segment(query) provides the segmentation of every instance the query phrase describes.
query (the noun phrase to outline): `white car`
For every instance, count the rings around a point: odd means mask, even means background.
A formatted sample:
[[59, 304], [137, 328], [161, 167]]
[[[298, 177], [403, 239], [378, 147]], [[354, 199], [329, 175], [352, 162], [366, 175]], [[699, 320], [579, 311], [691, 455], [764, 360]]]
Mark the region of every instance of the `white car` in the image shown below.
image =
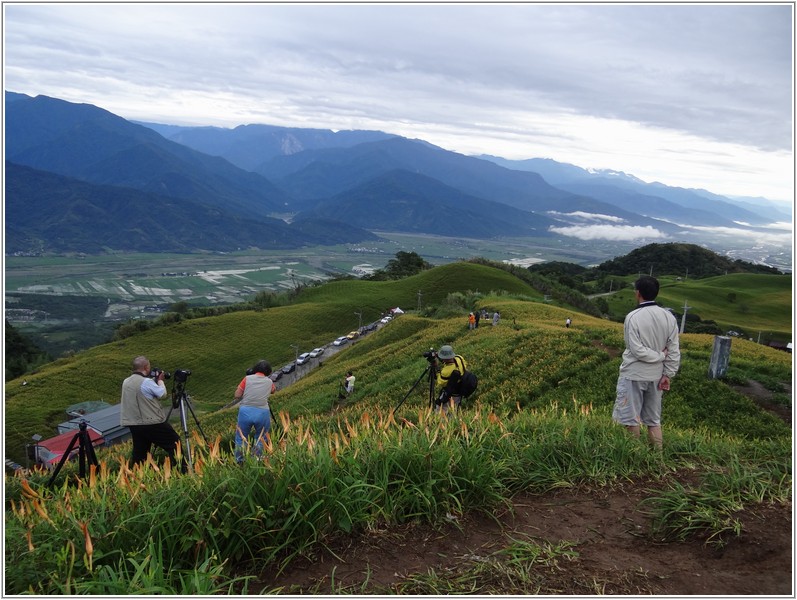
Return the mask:
[[311, 353], [307, 352], [299, 355], [296, 361], [296, 364], [299, 365], [306, 363], [310, 358], [310, 354]]
[[310, 357], [313, 358], [317, 357], [323, 353], [324, 352], [324, 348], [314, 348], [309, 354]]
[[348, 342], [348, 338], [345, 336], [340, 336], [333, 341], [333, 345], [338, 346], [340, 346]]

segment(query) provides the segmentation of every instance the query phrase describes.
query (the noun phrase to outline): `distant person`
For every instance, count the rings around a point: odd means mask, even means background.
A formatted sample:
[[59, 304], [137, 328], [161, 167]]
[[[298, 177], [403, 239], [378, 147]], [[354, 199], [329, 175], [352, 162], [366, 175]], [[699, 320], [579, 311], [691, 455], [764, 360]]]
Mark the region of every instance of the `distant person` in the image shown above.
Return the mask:
[[355, 381], [356, 379], [351, 370], [347, 372], [347, 376], [344, 380], [344, 388], [347, 395], [350, 395], [354, 390]]
[[475, 327], [476, 320], [473, 312], [470, 312], [468, 316], [468, 321], [469, 329], [474, 329]]
[[499, 322], [500, 318], [500, 314], [499, 311], [495, 311], [493, 315], [492, 322], [492, 326], [497, 326]]
[[437, 375], [437, 385], [443, 387], [435, 401], [435, 410], [445, 414], [450, 410], [459, 408], [462, 400], [461, 385], [461, 379], [467, 368], [466, 362], [462, 356], [456, 354], [450, 345], [442, 345], [437, 354], [442, 364]]
[[[132, 374], [123, 381], [121, 392], [120, 425], [130, 429], [132, 440], [132, 449], [131, 462], [133, 466], [144, 462], [154, 445], [161, 448], [167, 453], [172, 465], [177, 466], [176, 451], [180, 436], [167, 421], [167, 415], [159, 401], [168, 394], [164, 381], [165, 373], [160, 370], [154, 380], [151, 376], [151, 362], [144, 356], [138, 356], [133, 360]], [[185, 462], [180, 467], [185, 472]]]
[[474, 328], [478, 328], [481, 315], [481, 312], [477, 310], [477, 311], [474, 312], [474, 317], [475, 323]]
[[[251, 370], [253, 374], [247, 374], [239, 384], [234, 393], [234, 397], [240, 400], [240, 404], [235, 435], [235, 444], [234, 453], [236, 462], [242, 465], [244, 457], [244, 446], [252, 448], [254, 454], [258, 457], [262, 456], [264, 444], [270, 444], [271, 414], [269, 403], [269, 398], [276, 390], [276, 386], [269, 376], [273, 372], [270, 364], [264, 360], [260, 360]], [[254, 445], [250, 444], [249, 437], [254, 432]]]
[[567, 328], [569, 328], [572, 322], [570, 317], [568, 317], [565, 322], [566, 329]]
[[641, 425], [646, 425], [649, 441], [657, 448], [662, 448], [661, 414], [662, 406], [662, 391], [670, 389], [670, 380], [678, 371], [680, 364], [679, 333], [677, 322], [671, 312], [655, 304], [659, 289], [659, 282], [651, 276], [642, 276], [633, 284], [638, 306], [627, 315], [624, 321], [624, 337], [625, 345], [617, 385], [616, 401], [613, 412], [613, 420], [625, 426], [632, 435], [639, 438]]

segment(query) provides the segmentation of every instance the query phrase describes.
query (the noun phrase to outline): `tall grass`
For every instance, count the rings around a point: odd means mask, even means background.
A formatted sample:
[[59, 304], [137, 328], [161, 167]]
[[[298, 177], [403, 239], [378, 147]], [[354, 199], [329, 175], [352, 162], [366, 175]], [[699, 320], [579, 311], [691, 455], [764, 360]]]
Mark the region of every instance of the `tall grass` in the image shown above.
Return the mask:
[[[276, 418], [272, 446], [262, 462], [249, 457], [240, 468], [230, 454], [237, 409], [213, 410], [227, 403], [246, 366], [291, 337], [267, 334], [277, 316], [323, 320], [317, 305], [197, 321], [147, 333], [52, 366], [28, 382], [34, 393], [16, 389], [7, 394], [7, 439], [11, 434], [8, 417], [45, 413], [84, 386], [96, 368], [117, 388], [130, 357], [151, 346], [164, 356], [180, 353], [180, 367], [194, 370], [187, 387], [202, 409], [199, 415], [209, 445], [192, 429], [195, 472], [184, 475], [157, 461], [131, 471], [126, 464], [129, 445], [100, 451], [101, 463], [84, 482], [76, 479], [74, 465], [67, 465], [55, 490], [46, 487], [48, 472], [6, 478], [6, 594], [197, 594], [246, 593], [248, 573], [279, 572], [300, 557], [311, 556], [337, 536], [358, 534], [370, 528], [411, 521], [435, 525], [472, 510], [489, 515], [508, 506], [514, 494], [642, 481], [652, 488], [643, 509], [651, 513], [653, 540], [679, 540], [696, 534], [716, 544], [739, 532], [739, 511], [764, 502], [791, 502], [791, 429], [706, 373], [712, 345], [711, 336], [683, 335], [683, 363], [664, 404], [665, 450], [657, 453], [610, 421], [622, 339], [621, 325], [579, 315], [569, 330], [562, 326], [569, 311], [504, 295], [474, 295], [475, 302], [502, 312], [501, 324], [468, 331], [464, 318], [428, 319], [407, 314], [324, 361], [323, 365], [271, 398]], [[423, 352], [450, 342], [480, 377], [479, 389], [457, 415], [444, 420], [429, 411], [426, 385], [411, 387], [428, 365]], [[792, 377], [788, 355], [735, 339], [730, 364], [784, 382]], [[468, 577], [444, 579], [431, 573], [400, 591], [490, 592]], [[517, 578], [518, 588], [532, 594], [536, 584], [501, 556], [490, 574]], [[337, 385], [349, 368], [357, 374], [356, 392], [342, 404], [337, 402]], [[515, 552], [539, 552], [553, 562], [567, 557], [567, 547], [542, 549], [523, 546]]]
[[[658, 531], [666, 532], [667, 539], [678, 539], [701, 527], [709, 537], [722, 537], [735, 510], [749, 502], [788, 501], [791, 478], [789, 441], [772, 441], [764, 448], [727, 437], [718, 442], [711, 435], [675, 434], [663, 454], [647, 447], [587, 408], [551, 407], [544, 411], [499, 413], [478, 407], [445, 420], [425, 408], [405, 419], [378, 408], [363, 412], [357, 420], [337, 419], [333, 428], [321, 417], [291, 419], [281, 413], [281, 433], [264, 461], [249, 460], [240, 468], [218, 439], [207, 449], [197, 442], [195, 473], [184, 475], [154, 464], [132, 470], [106, 462], [85, 481], [48, 491], [40, 478], [9, 480], [6, 521], [6, 593], [61, 594], [81, 590], [93, 593], [195, 593], [200, 590], [220, 592], [244, 584], [235, 573], [283, 569], [298, 557], [311, 555], [335, 535], [355, 534], [373, 526], [417, 520], [432, 524], [469, 510], [492, 514], [517, 492], [543, 493], [552, 489], [584, 485], [603, 486], [638, 478], [671, 482], [671, 474], [700, 465], [701, 486], [693, 489], [677, 484], [652, 505]], [[728, 454], [737, 457], [729, 466]]]

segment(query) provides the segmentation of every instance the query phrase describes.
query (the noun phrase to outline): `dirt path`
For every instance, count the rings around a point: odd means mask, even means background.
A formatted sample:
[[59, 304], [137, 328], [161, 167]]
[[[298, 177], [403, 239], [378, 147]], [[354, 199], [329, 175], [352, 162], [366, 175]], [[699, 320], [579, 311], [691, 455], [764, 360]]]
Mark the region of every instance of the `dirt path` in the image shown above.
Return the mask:
[[[565, 490], [543, 495], [521, 494], [512, 499], [512, 508], [494, 516], [470, 515], [436, 529], [415, 524], [372, 529], [360, 536], [342, 537], [314, 557], [298, 561], [278, 577], [263, 577], [250, 586], [250, 593], [281, 588], [282, 593], [327, 594], [346, 592], [351, 594], [434, 593], [406, 587], [432, 570], [439, 577], [455, 579], [494, 559], [516, 539], [537, 544], [567, 545], [576, 557], [532, 567], [531, 589], [520, 589], [507, 581], [492, 580], [477, 583], [486, 587], [472, 593], [513, 595], [522, 594], [573, 595], [757, 595], [762, 596], [793, 595], [792, 506], [762, 505], [735, 515], [742, 525], [741, 536], [729, 538], [725, 546], [708, 545], [699, 537], [683, 542], [660, 543], [650, 537], [651, 524], [640, 502], [656, 492], [643, 482], [602, 490]], [[791, 424], [791, 409], [771, 402], [772, 393], [755, 381], [734, 388]]]
[[650, 491], [641, 485], [632, 485], [600, 491], [565, 490], [541, 496], [524, 494], [513, 499], [513, 509], [493, 518], [482, 515], [470, 516], [457, 526], [453, 523], [437, 530], [415, 524], [370, 531], [362, 536], [340, 539], [313, 559], [300, 561], [279, 577], [259, 580], [250, 593], [282, 587], [283, 593], [326, 594], [350, 590], [354, 594], [400, 593], [411, 575], [425, 574], [432, 568], [439, 576], [453, 578], [465, 574], [517, 540], [556, 544], [567, 542], [577, 554], [572, 560], [560, 558], [555, 566], [541, 564], [531, 568], [535, 589], [519, 589], [508, 583], [486, 581], [487, 588], [473, 593], [585, 595], [605, 594], [710, 595], [792, 595], [792, 519], [790, 506], [766, 506], [737, 516], [743, 524], [742, 535], [721, 548], [707, 545], [700, 538], [682, 543], [658, 543], [650, 538], [648, 517], [640, 510], [639, 503]]

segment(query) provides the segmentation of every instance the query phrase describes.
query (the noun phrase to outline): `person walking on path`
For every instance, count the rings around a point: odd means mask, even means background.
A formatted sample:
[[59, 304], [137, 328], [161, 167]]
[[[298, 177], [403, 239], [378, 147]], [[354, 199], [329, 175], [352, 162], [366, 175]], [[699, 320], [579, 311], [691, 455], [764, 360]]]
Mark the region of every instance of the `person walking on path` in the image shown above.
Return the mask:
[[500, 318], [500, 314], [497, 310], [493, 315], [492, 324], [493, 326], [497, 326], [499, 322]]
[[470, 312], [468, 318], [469, 329], [474, 329], [475, 327], [476, 320], [473, 312]]
[[616, 398], [612, 417], [614, 421], [624, 426], [634, 437], [639, 437], [641, 425], [646, 425], [649, 440], [655, 447], [661, 448], [663, 444], [661, 426], [662, 398], [663, 391], [670, 389], [670, 379], [676, 375], [680, 365], [679, 332], [677, 321], [672, 313], [656, 304], [655, 300], [659, 290], [659, 282], [651, 276], [642, 276], [633, 284], [638, 306], [627, 315], [624, 321], [624, 337], [625, 345], [617, 383]]
[[474, 314], [475, 324], [475, 328], [478, 328], [481, 314], [478, 310], [473, 313]]
[[565, 322], [566, 329], [567, 328], [569, 328], [572, 322], [570, 317], [568, 317]]

